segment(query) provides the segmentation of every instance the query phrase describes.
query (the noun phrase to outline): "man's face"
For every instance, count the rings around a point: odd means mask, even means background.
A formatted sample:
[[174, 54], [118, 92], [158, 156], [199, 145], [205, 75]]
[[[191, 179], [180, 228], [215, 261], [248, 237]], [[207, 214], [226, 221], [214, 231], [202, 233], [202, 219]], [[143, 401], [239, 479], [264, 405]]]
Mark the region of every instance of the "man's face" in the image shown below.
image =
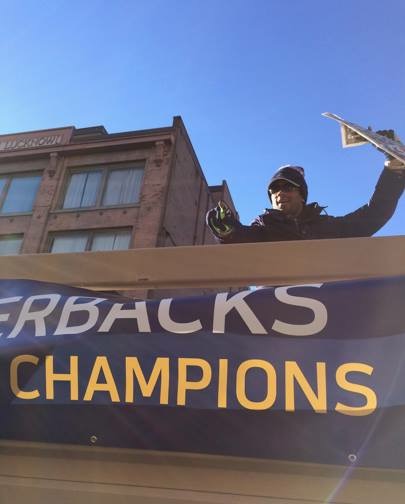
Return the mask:
[[288, 182], [283, 180], [278, 180], [272, 184], [270, 191], [272, 204], [273, 208], [281, 211], [290, 217], [295, 218], [301, 213], [304, 205], [303, 198], [299, 190], [299, 188]]

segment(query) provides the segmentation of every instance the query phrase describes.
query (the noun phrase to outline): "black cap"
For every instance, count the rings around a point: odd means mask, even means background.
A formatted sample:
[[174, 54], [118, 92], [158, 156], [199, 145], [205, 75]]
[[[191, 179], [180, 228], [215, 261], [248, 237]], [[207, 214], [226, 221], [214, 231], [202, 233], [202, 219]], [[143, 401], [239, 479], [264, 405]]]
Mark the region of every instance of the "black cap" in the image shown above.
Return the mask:
[[305, 203], [306, 203], [308, 194], [308, 188], [304, 177], [305, 173], [303, 168], [299, 166], [291, 165], [287, 165], [280, 167], [271, 179], [268, 188], [269, 197], [271, 202], [271, 197], [270, 190], [273, 183], [280, 180], [284, 180], [298, 187], [303, 197]]

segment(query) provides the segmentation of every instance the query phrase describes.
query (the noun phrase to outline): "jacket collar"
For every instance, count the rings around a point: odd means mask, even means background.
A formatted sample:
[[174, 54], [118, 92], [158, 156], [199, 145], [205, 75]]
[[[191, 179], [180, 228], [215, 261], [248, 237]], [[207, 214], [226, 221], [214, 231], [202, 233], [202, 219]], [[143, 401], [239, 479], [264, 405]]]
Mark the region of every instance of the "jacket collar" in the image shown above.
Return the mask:
[[320, 206], [317, 202], [314, 202], [309, 204], [305, 205], [301, 213], [298, 217], [299, 220], [304, 221], [312, 220], [314, 218], [319, 216], [326, 207], [324, 207]]
[[[319, 216], [326, 207], [321, 206], [316, 202], [312, 202], [314, 203], [306, 204], [303, 208], [302, 212], [300, 214], [296, 219], [303, 222], [310, 221], [315, 218]], [[287, 219], [285, 215], [282, 211], [273, 209], [266, 209], [266, 214], [272, 214], [272, 216], [278, 220], [282, 220]]]

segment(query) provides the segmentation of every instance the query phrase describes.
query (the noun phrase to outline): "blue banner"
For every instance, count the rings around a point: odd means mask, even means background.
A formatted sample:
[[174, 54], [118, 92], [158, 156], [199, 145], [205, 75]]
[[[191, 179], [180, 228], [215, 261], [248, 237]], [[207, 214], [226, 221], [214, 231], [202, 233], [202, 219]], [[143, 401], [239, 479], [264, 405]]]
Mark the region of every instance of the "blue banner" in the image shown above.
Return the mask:
[[0, 280], [0, 430], [2, 438], [41, 441], [209, 453], [342, 464], [355, 461], [359, 465], [404, 468], [405, 342], [405, 277], [270, 288], [197, 297], [142, 301], [58, 285], [31, 281]]

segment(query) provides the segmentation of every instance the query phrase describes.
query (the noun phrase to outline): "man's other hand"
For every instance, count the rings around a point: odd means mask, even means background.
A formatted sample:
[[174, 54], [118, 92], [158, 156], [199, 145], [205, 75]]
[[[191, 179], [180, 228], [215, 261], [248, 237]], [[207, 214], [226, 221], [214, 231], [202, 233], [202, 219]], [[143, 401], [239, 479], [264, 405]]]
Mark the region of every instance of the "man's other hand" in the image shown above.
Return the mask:
[[387, 168], [391, 170], [405, 170], [405, 163], [390, 156], [385, 162], [384, 165]]
[[[405, 170], [405, 165], [403, 161], [398, 160], [381, 149], [378, 149], [386, 155], [386, 160], [384, 164], [385, 167], [391, 170]], [[401, 142], [399, 137], [398, 137], [393, 129], [389, 129], [387, 130], [382, 130], [376, 131], [376, 133], [392, 140]]]
[[232, 212], [225, 202], [220, 200], [215, 208], [211, 209], [207, 214], [206, 219], [207, 224], [213, 232], [215, 236], [221, 238], [225, 237], [229, 235], [234, 231], [235, 227], [236, 220]]
[[396, 135], [394, 130], [393, 129], [390, 129], [386, 130], [379, 130], [375, 132], [380, 135], [395, 141], [400, 141], [399, 137]]

